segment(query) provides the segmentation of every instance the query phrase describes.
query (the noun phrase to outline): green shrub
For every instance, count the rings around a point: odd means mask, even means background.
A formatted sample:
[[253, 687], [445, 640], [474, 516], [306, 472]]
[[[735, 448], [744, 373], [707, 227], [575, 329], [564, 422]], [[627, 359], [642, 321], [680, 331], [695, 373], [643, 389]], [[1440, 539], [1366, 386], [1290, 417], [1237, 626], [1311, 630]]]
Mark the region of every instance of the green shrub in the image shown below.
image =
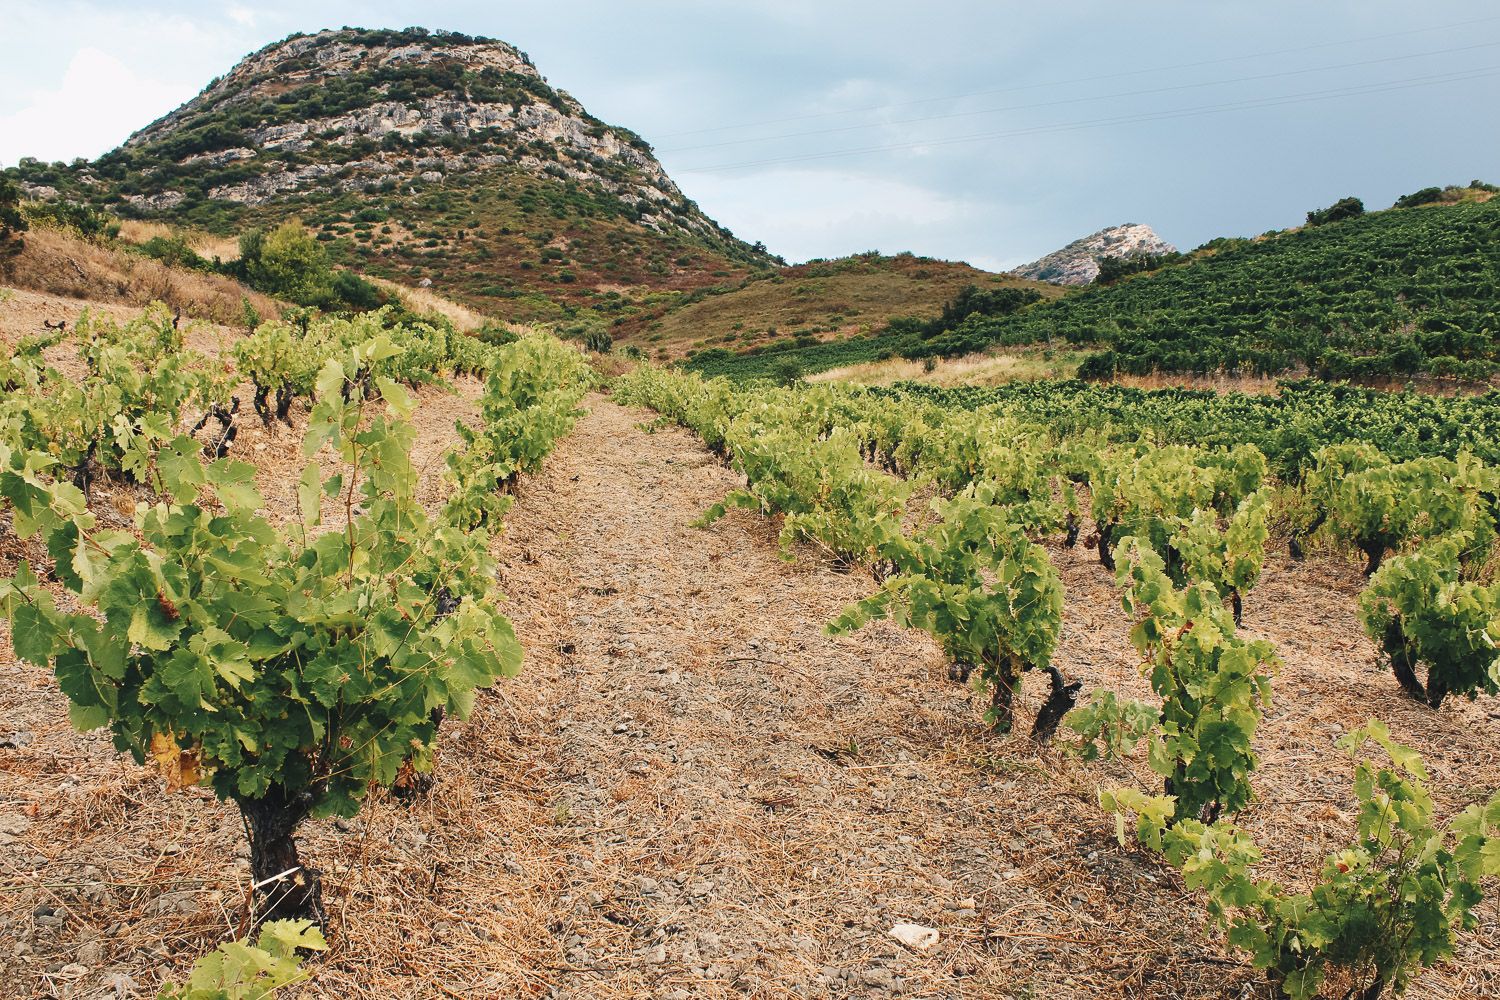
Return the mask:
[[71, 231], [88, 240], [112, 239], [119, 234], [120, 226], [119, 221], [91, 206], [67, 201], [27, 202], [22, 210], [32, 228], [52, 228]]
[[1437, 202], [1443, 199], [1443, 189], [1436, 187], [1428, 187], [1415, 192], [1398, 198], [1393, 207], [1398, 208], [1409, 208]]
[[795, 358], [787, 357], [779, 357], [771, 363], [768, 373], [772, 381], [783, 386], [790, 386], [800, 381], [803, 377], [804, 372], [802, 366]]
[[19, 208], [20, 194], [18, 186], [8, 177], [0, 176], [0, 254], [19, 249], [21, 236], [29, 227]]
[[1363, 203], [1359, 198], [1351, 196], [1339, 200], [1329, 207], [1308, 212], [1306, 221], [1308, 226], [1318, 226], [1362, 216], [1365, 211]]

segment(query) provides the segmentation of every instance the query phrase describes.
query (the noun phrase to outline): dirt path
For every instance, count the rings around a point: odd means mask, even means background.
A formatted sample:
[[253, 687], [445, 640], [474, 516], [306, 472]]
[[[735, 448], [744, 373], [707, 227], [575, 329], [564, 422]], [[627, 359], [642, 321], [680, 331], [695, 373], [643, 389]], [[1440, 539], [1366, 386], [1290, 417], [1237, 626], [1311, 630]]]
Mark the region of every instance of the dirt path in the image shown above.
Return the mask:
[[[920, 635], [878, 623], [851, 637], [826, 638], [824, 623], [874, 586], [865, 574], [840, 574], [807, 551], [790, 563], [779, 558], [772, 523], [738, 512], [704, 530], [692, 523], [739, 481], [681, 429], [643, 430], [653, 416], [594, 397], [574, 432], [521, 491], [496, 544], [508, 610], [528, 651], [524, 674], [484, 695], [472, 719], [446, 730], [435, 791], [412, 803], [377, 794], [353, 821], [311, 823], [302, 839], [307, 859], [325, 870], [335, 908], [334, 946], [306, 995], [349, 1000], [432, 997], [681, 998], [717, 997], [1166, 998], [1267, 997], [1261, 979], [1208, 935], [1198, 899], [1150, 857], [1113, 845], [1113, 822], [1094, 805], [1094, 787], [1131, 778], [1129, 768], [1091, 766], [984, 733], [972, 694], [948, 682], [936, 646]], [[52, 681], [0, 661], [0, 709], [30, 730], [25, 747], [0, 750], [0, 985], [0, 996], [137, 997], [232, 930], [247, 887], [238, 816], [206, 795], [163, 795], [159, 778], [114, 753], [105, 737], [73, 735]], [[1327, 763], [1335, 734], [1377, 713], [1434, 760], [1436, 793], [1446, 809], [1476, 799], [1496, 782], [1494, 701], [1459, 704], [1437, 716], [1404, 704], [1351, 629], [1352, 581], [1338, 568], [1286, 567], [1278, 559], [1248, 605], [1249, 623], [1288, 648], [1276, 706], [1265, 725], [1262, 800], [1248, 822], [1314, 856], [1348, 831], [1346, 772]], [[1087, 684], [1139, 689], [1116, 592], [1085, 552], [1054, 551], [1070, 596], [1060, 664]], [[1424, 975], [1410, 997], [1482, 997], [1500, 989], [1500, 908], [1487, 901], [1456, 962]], [[937, 928], [942, 941], [928, 953], [909, 950], [887, 935], [901, 921]], [[1020, 712], [1028, 720], [1045, 683], [1031, 679]]]
[[[1157, 892], [1151, 867], [1111, 849], [1089, 789], [1056, 782], [1031, 751], [984, 737], [966, 691], [947, 682], [935, 646], [915, 634], [881, 624], [843, 640], [823, 636], [824, 623], [872, 587], [864, 575], [841, 575], [814, 560], [781, 561], [769, 522], [735, 514], [706, 531], [691, 526], [705, 508], [739, 482], [682, 430], [639, 430], [650, 415], [595, 399], [592, 411], [510, 516], [510, 536], [529, 556], [507, 570], [504, 583], [520, 606], [549, 610], [551, 618], [517, 616], [523, 639], [553, 662], [530, 664], [527, 683], [545, 702], [556, 757], [548, 801], [561, 853], [553, 934], [560, 951], [554, 995], [573, 997], [826, 996], [1179, 996], [1187, 982], [1211, 975], [1218, 996], [1225, 970], [1202, 955], [1197, 925]], [[927, 955], [909, 951], [887, 934], [902, 921], [938, 928], [944, 943]]]

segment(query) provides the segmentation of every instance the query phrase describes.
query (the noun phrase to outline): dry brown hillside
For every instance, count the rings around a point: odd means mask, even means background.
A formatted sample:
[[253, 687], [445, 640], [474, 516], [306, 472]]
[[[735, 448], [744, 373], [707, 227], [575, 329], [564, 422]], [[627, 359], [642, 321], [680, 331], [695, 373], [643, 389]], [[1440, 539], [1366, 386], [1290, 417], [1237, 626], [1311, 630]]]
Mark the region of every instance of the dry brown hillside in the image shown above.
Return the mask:
[[696, 291], [671, 304], [630, 319], [613, 328], [618, 341], [639, 346], [656, 356], [678, 357], [693, 349], [716, 346], [739, 350], [782, 337], [808, 335], [822, 339], [877, 331], [899, 316], [936, 317], [944, 304], [966, 285], [985, 287], [1033, 287], [1049, 299], [1064, 294], [1057, 286], [986, 272], [962, 262], [944, 261], [910, 255], [885, 256], [864, 254], [830, 261], [817, 261], [755, 275], [736, 285]]
[[35, 230], [26, 235], [23, 249], [13, 256], [0, 258], [0, 286], [82, 301], [72, 304], [74, 314], [87, 302], [140, 307], [159, 300], [188, 316], [221, 324], [240, 324], [243, 316], [243, 303], [247, 298], [260, 315], [276, 315], [280, 307], [273, 299], [225, 277], [176, 268], [121, 249], [100, 245], [54, 230]]

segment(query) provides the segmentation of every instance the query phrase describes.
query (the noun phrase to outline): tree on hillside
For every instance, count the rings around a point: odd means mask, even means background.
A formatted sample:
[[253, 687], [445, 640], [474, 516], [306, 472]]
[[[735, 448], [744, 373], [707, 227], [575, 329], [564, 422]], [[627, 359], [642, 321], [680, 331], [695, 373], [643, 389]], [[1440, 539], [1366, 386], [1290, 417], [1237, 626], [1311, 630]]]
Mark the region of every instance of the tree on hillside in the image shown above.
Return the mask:
[[1327, 208], [1307, 212], [1307, 226], [1317, 226], [1362, 216], [1366, 210], [1360, 198], [1351, 196], [1339, 200]]
[[325, 301], [332, 297], [333, 273], [323, 249], [305, 230], [299, 220], [291, 219], [270, 231], [252, 229], [242, 234], [239, 241], [240, 257], [239, 266], [245, 280], [254, 287], [272, 295], [309, 305]]
[[19, 211], [20, 190], [13, 180], [7, 177], [0, 177], [0, 254], [12, 252], [20, 249], [20, 234], [27, 230], [27, 223]]
[[322, 246], [304, 229], [300, 221], [294, 218], [269, 231], [252, 229], [242, 234], [239, 241], [240, 259], [227, 270], [259, 291], [305, 306], [327, 310], [366, 311], [377, 308], [389, 300], [378, 288], [357, 274], [333, 269]]

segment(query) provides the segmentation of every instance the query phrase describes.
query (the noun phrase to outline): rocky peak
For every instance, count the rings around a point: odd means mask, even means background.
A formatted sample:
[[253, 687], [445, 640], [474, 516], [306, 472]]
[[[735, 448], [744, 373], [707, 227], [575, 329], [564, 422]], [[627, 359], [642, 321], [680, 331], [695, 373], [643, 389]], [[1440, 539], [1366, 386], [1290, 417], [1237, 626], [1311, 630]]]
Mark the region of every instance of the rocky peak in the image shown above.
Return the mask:
[[1065, 285], [1085, 285], [1093, 282], [1099, 274], [1098, 257], [1124, 257], [1176, 253], [1176, 248], [1164, 241], [1147, 225], [1131, 223], [1105, 229], [1076, 241], [1034, 262], [1013, 270], [1018, 276]]
[[88, 168], [82, 184], [97, 185], [125, 179], [118, 196], [138, 213], [190, 214], [194, 206], [222, 202], [254, 207], [285, 199], [323, 199], [349, 193], [422, 193], [460, 175], [469, 181], [488, 172], [503, 173], [585, 190], [613, 207], [610, 211], [656, 233], [685, 237], [749, 262], [767, 263], [767, 255], [736, 240], [682, 194], [639, 135], [593, 118], [572, 96], [551, 86], [523, 52], [502, 41], [443, 32], [342, 29], [294, 36], [254, 52], [192, 100], [133, 135], [126, 144]]

